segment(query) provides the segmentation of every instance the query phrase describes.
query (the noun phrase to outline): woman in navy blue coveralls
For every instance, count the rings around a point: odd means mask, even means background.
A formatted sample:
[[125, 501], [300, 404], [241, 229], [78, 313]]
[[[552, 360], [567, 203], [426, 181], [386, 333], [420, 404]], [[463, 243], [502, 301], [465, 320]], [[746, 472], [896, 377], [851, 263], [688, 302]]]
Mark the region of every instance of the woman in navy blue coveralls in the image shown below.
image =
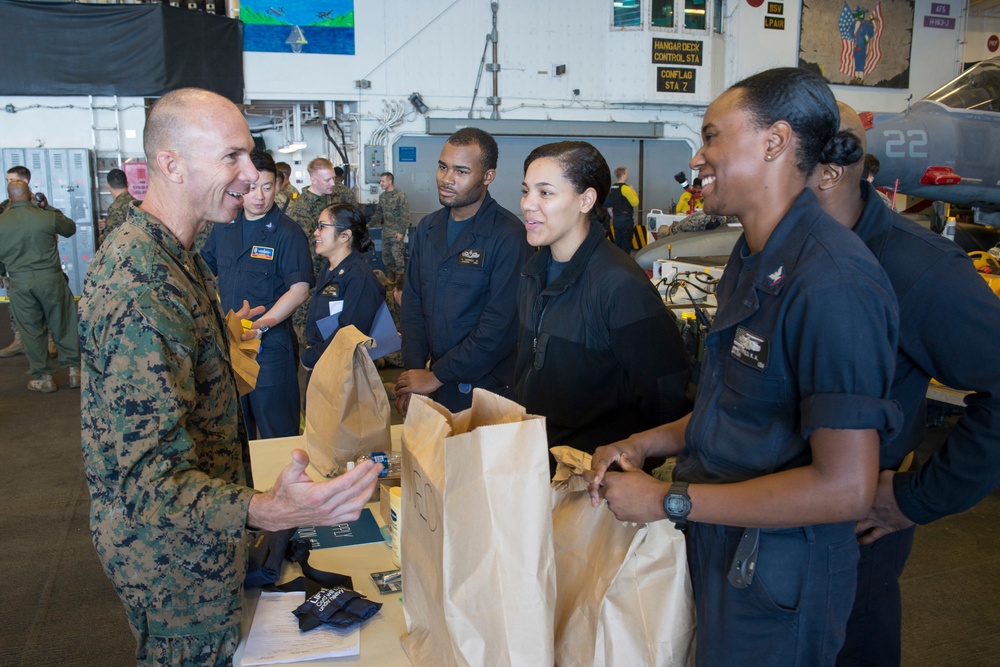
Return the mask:
[[[353, 325], [365, 335], [369, 335], [376, 314], [385, 300], [385, 288], [361, 255], [374, 247], [362, 212], [353, 205], [340, 203], [328, 207], [321, 212], [314, 234], [317, 255], [325, 258], [328, 262], [319, 273], [312, 299], [309, 305], [305, 330], [306, 348], [301, 355], [301, 362], [308, 372], [307, 383], [312, 370], [340, 327]], [[324, 336], [318, 322], [333, 315], [336, 319], [328, 335]]]
[[[689, 564], [698, 617], [696, 657], [698, 665], [833, 665], [840, 647], [853, 600], [858, 552], [853, 523], [866, 515], [875, 492], [880, 438], [890, 436], [901, 420], [898, 406], [889, 399], [897, 337], [897, 306], [888, 279], [861, 240], [824, 213], [805, 182], [817, 164], [857, 160], [861, 150], [855, 136], [839, 132], [839, 116], [833, 95], [821, 77], [798, 68], [781, 68], [760, 73], [733, 86], [708, 107], [702, 126], [703, 144], [689, 165], [702, 177], [706, 214], [739, 216], [745, 231], [731, 255], [718, 289], [718, 310], [706, 342], [706, 357], [692, 415], [597, 450], [588, 477], [595, 506], [602, 497], [620, 520], [647, 521], [669, 518], [686, 531]], [[638, 471], [648, 455], [679, 455], [672, 486]], [[607, 470], [615, 462], [624, 472]]]

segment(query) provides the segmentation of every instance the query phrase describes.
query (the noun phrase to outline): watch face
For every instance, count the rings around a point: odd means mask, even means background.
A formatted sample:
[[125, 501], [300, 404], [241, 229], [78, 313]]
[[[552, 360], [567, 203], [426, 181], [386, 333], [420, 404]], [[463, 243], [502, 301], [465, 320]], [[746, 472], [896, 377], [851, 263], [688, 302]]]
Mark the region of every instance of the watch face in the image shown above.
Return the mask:
[[669, 514], [681, 514], [688, 508], [688, 502], [684, 497], [677, 495], [671, 495], [667, 497], [666, 509]]

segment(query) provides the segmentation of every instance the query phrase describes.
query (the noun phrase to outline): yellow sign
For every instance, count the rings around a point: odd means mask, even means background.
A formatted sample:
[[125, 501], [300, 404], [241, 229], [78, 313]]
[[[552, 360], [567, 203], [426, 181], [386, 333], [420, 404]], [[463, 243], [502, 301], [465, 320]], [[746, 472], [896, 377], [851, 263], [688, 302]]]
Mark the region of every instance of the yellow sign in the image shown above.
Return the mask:
[[657, 92], [695, 93], [696, 74], [696, 70], [687, 68], [669, 67], [657, 67]]
[[768, 2], [767, 11], [768, 15], [769, 14], [783, 15], [783, 3], [777, 2]]
[[785, 30], [785, 19], [782, 17], [769, 16], [765, 16], [764, 28], [768, 29]]
[[670, 64], [699, 66], [703, 64], [703, 42], [698, 41], [653, 38], [652, 43], [652, 63], [657, 65]]

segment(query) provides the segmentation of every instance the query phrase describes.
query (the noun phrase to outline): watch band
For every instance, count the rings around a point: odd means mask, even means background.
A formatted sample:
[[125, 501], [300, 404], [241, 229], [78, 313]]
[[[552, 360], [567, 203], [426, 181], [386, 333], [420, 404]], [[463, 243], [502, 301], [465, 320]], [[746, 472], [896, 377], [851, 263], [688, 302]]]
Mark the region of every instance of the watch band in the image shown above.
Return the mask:
[[262, 325], [264, 326], [259, 327], [258, 331], [259, 333], [258, 338], [262, 338], [264, 334], [268, 332], [270, 329], [270, 327], [266, 325]]
[[691, 509], [691, 500], [688, 494], [688, 482], [673, 482], [663, 500], [664, 510], [668, 517], [675, 525], [679, 529], [683, 529], [687, 527], [687, 518]]

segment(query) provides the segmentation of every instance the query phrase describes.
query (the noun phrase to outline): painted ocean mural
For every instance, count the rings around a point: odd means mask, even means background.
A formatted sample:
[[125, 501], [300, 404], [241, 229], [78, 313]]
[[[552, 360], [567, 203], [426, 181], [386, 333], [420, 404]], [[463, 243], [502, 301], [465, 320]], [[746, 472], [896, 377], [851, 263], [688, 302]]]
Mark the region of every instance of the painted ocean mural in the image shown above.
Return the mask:
[[310, 53], [350, 55], [355, 54], [354, 29], [354, 0], [251, 0], [240, 4], [240, 18], [244, 24], [244, 51]]

